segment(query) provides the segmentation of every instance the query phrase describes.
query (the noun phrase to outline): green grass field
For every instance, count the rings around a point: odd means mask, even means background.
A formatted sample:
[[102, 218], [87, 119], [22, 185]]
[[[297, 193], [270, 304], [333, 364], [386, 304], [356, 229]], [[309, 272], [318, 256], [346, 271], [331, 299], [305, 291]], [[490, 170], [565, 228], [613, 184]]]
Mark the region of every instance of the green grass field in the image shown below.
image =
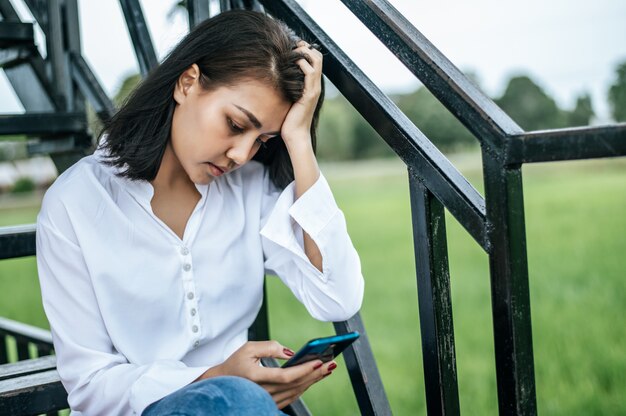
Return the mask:
[[[623, 350], [626, 340], [626, 259], [626, 161], [622, 159], [548, 164], [524, 167], [524, 175], [535, 368], [539, 413], [553, 415], [593, 415], [626, 414], [626, 355]], [[393, 411], [400, 416], [426, 414], [411, 224], [406, 174], [401, 165], [384, 162], [359, 163], [325, 168], [339, 203], [346, 215], [351, 236], [361, 256], [366, 284], [366, 292], [362, 314]], [[497, 403], [489, 278], [487, 257], [451, 216], [447, 224], [461, 412], [468, 415], [497, 415]], [[0, 261], [0, 315], [47, 328], [41, 305], [33, 258]], [[272, 336], [292, 348], [297, 348], [309, 338], [332, 334], [332, 325], [314, 321], [276, 278], [269, 278], [269, 293]], [[355, 415], [359, 413], [342, 361], [333, 375], [305, 394], [305, 401], [315, 415]], [[34, 221], [37, 207], [18, 207], [0, 210], [0, 226]], [[475, 163], [463, 163], [463, 170], [480, 191], [480, 176]]]

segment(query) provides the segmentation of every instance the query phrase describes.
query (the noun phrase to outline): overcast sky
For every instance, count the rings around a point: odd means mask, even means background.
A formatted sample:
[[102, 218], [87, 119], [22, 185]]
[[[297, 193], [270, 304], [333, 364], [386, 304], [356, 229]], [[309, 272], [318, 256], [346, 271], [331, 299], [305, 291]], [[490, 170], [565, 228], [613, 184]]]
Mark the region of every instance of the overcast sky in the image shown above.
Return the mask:
[[[510, 75], [528, 74], [565, 108], [572, 107], [577, 96], [586, 91], [592, 94], [593, 103], [602, 123], [608, 116], [605, 91], [613, 80], [616, 65], [626, 60], [626, 0], [527, 0], [522, 2], [506, 0], [439, 0], [435, 2], [418, 0], [390, 0], [417, 28], [459, 68], [476, 73], [484, 90], [491, 96], [500, 96]], [[297, 0], [363, 70], [386, 92], [410, 91], [419, 84], [415, 79], [350, 13], [338, 0]], [[138, 70], [118, 0], [79, 0], [83, 53], [109, 94], [113, 94], [126, 76]], [[159, 57], [163, 57], [187, 30], [184, 15], [166, 18], [175, 0], [142, 0], [142, 5]], [[0, 112], [18, 112], [22, 110], [3, 74], [0, 78]]]

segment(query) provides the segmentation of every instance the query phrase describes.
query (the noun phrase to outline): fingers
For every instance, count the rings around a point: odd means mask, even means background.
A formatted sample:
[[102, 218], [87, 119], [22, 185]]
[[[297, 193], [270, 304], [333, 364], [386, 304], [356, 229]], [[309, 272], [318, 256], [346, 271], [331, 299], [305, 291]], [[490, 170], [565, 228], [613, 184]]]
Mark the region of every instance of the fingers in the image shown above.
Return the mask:
[[282, 345], [276, 341], [250, 341], [246, 344], [246, 348], [248, 348], [248, 353], [257, 358], [273, 358], [288, 359], [294, 355], [294, 351]]
[[289, 387], [281, 390], [277, 386], [263, 386], [271, 394], [279, 409], [281, 409], [297, 399], [312, 385], [330, 375], [337, 366], [335, 362], [332, 361], [318, 367], [309, 375], [287, 386]]
[[325, 377], [331, 374], [337, 366], [336, 362], [332, 361], [327, 363], [323, 363], [319, 360], [306, 363], [285, 369], [281, 368], [269, 369], [267, 370], [278, 370], [276, 371], [267, 373], [268, 378], [263, 384], [266, 389], [272, 394], [278, 393], [302, 386], [306, 388]]
[[321, 52], [315, 48], [317, 46], [311, 45], [304, 41], [300, 41], [296, 44], [298, 45], [294, 51], [303, 56], [303, 59], [300, 59], [296, 62], [300, 67], [306, 75], [310, 73], [321, 72], [323, 60], [323, 56]]

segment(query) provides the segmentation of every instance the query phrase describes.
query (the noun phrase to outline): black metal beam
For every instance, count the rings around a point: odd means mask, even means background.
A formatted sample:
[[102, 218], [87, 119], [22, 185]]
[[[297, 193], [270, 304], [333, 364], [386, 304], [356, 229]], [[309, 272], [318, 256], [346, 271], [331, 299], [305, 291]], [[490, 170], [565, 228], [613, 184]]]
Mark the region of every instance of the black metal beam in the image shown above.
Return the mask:
[[427, 411], [428, 415], [456, 415], [460, 413], [451, 296], [444, 207], [420, 181], [419, 177], [413, 169], [409, 169], [409, 180], [416, 266], [420, 322]]
[[46, 37], [47, 53], [46, 61], [49, 65], [52, 82], [51, 85], [54, 92], [54, 98], [57, 105], [57, 111], [69, 111], [68, 100], [70, 93], [70, 77], [68, 63], [66, 57], [66, 49], [64, 43], [64, 36], [65, 22], [61, 15], [61, 7], [60, 0], [48, 0], [47, 9], [47, 14], [49, 21], [49, 30]]
[[78, 113], [27, 113], [23, 114], [0, 114], [0, 135], [54, 136], [60, 135], [79, 134], [83, 134], [87, 129], [87, 123], [84, 114]]
[[231, 2], [230, 0], [219, 0], [220, 8], [220, 12], [222, 12], [227, 11], [232, 9]]
[[343, 352], [344, 358], [360, 411], [361, 415], [374, 415], [379, 416], [392, 414], [387, 397], [365, 329], [359, 312], [347, 321], [339, 322], [335, 322], [334, 326], [337, 334], [344, 334], [355, 331], [358, 331], [360, 335], [359, 339]]
[[0, 380], [4, 380], [21, 376], [33, 374], [54, 369], [56, 368], [56, 356], [54, 355], [47, 356], [26, 360], [0, 366]]
[[206, 19], [210, 17], [209, 0], [187, 0], [188, 17], [189, 27], [190, 30], [196, 26], [201, 22]]
[[42, 30], [45, 36], [48, 36], [49, 25], [48, 6], [48, 0], [23, 0], [28, 7], [30, 12], [33, 16]]
[[0, 0], [0, 15], [4, 21], [20, 21], [19, 16], [12, 5], [10, 0]]
[[269, 13], [284, 21], [298, 33], [321, 45], [325, 52], [324, 73], [409, 167], [413, 167], [426, 185], [465, 228], [484, 250], [488, 250], [485, 228], [485, 208], [483, 198], [453, 165], [448, 160], [398, 108], [383, 92], [378, 89], [329, 37], [302, 9], [294, 0], [275, 1], [263, 0], [261, 2]]
[[9, 68], [17, 66], [27, 62], [32, 57], [33, 53], [33, 47], [28, 45], [22, 45], [4, 49], [0, 49], [0, 68]]
[[251, 326], [248, 331], [248, 339], [254, 341], [262, 341], [270, 339], [269, 332], [269, 321], [267, 307], [268, 302], [267, 297], [266, 281], [264, 279], [263, 294], [263, 298], [261, 307], [259, 311], [255, 320]]
[[158, 62], [154, 48], [141, 6], [138, 0], [120, 0], [120, 4], [125, 18], [131, 39], [138, 61], [141, 74], [145, 77], [151, 69], [157, 66]]
[[52, 336], [50, 331], [37, 327], [2, 317], [0, 317], [0, 334], [7, 334], [29, 342], [52, 345]]
[[72, 78], [77, 85], [82, 94], [89, 100], [100, 120], [105, 122], [111, 118], [115, 112], [115, 107], [98, 81], [95, 75], [81, 54], [71, 53], [70, 56], [71, 60], [70, 65]]
[[341, 0], [381, 41], [431, 92], [436, 98], [476, 136], [483, 146], [487, 146], [498, 156], [504, 146], [504, 136], [524, 132], [520, 127], [469, 79], [399, 12], [387, 0]]
[[50, 370], [17, 378], [4, 380], [0, 381], [0, 414], [5, 415], [34, 415], [68, 408], [67, 397], [67, 393], [62, 384], [57, 370]]
[[[3, 66], [4, 71], [15, 92], [26, 111], [37, 111], [42, 112], [60, 110], [62, 103], [58, 102], [54, 92], [54, 88], [48, 76], [45, 62], [34, 45], [24, 50], [17, 56], [5, 56], [4, 58], [13, 62], [6, 62]], [[9, 0], [0, 0], [0, 13], [4, 19], [19, 22], [19, 17]], [[45, 1], [37, 1], [37, 3], [41, 3], [41, 7], [47, 6]]]
[[521, 168], [506, 168], [487, 152], [483, 152], [483, 165], [488, 218], [489, 222], [488, 235], [492, 249], [489, 254], [493, 324], [499, 409], [499, 415], [537, 415], [535, 384], [530, 301], [524, 214], [523, 192]]
[[7, 21], [0, 21], [0, 48], [5, 48], [18, 45], [34, 45], [34, 35], [32, 23], [27, 23]]
[[626, 122], [614, 125], [549, 130], [543, 131], [534, 131], [508, 137], [505, 158], [506, 164], [511, 165], [549, 161], [600, 158], [626, 156]]
[[34, 224], [5, 227], [0, 227], [0, 259], [4, 259], [36, 255], [35, 254], [35, 235], [36, 225]]

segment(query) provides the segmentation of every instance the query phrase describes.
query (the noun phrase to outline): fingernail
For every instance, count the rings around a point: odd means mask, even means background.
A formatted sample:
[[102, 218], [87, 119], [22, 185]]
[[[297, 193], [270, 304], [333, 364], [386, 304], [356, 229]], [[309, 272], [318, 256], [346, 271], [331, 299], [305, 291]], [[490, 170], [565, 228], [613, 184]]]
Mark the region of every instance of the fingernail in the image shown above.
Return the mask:
[[317, 363], [313, 369], [316, 370], [320, 368], [322, 368], [320, 367], [324, 364], [322, 363], [318, 363], [318, 365]]
[[290, 357], [294, 355], [295, 353], [295, 352], [288, 348], [284, 348], [283, 351], [284, 354]]
[[328, 367], [328, 371], [332, 371], [331, 372], [337, 367], [337, 364], [335, 363], [331, 363]]
[[329, 372], [322, 377], [324, 378], [332, 374], [332, 371]]

